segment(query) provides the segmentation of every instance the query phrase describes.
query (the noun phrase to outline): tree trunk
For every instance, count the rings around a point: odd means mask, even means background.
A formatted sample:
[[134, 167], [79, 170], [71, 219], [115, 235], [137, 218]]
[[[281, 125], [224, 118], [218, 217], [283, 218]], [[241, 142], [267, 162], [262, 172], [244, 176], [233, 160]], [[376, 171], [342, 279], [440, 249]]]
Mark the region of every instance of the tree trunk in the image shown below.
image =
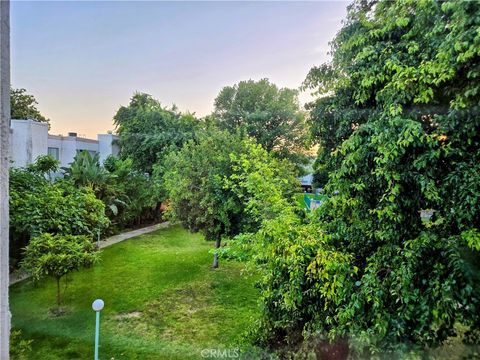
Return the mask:
[[[218, 268], [219, 265], [218, 260], [218, 254], [216, 251], [214, 255], [213, 266], [211, 267], [216, 268]], [[217, 239], [215, 243], [215, 248], [216, 250], [220, 248], [221, 239]]]
[[9, 146], [10, 124], [10, 28], [9, 11], [10, 5], [8, 0], [0, 2], [0, 359], [5, 360], [9, 359], [10, 314], [8, 301], [9, 279], [9, 196], [8, 192], [9, 186]]
[[56, 278], [57, 286], [57, 307], [60, 307], [61, 300], [60, 289], [60, 278]]

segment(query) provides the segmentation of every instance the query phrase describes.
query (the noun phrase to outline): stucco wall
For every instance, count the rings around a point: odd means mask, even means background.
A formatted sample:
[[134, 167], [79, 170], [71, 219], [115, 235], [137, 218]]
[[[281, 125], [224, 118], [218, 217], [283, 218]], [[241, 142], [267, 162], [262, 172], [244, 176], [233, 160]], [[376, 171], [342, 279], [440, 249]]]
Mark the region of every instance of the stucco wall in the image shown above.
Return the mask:
[[20, 120], [14, 119], [11, 123], [10, 157], [13, 162], [13, 166], [19, 167], [23, 167], [35, 161], [38, 157], [38, 156], [47, 154], [48, 124], [37, 122], [33, 120]]
[[103, 164], [103, 163], [107, 157], [111, 154], [117, 157], [119, 153], [119, 149], [118, 145], [114, 144], [113, 145], [114, 140], [118, 139], [118, 136], [111, 134], [98, 134], [98, 138], [100, 158], [100, 163]]

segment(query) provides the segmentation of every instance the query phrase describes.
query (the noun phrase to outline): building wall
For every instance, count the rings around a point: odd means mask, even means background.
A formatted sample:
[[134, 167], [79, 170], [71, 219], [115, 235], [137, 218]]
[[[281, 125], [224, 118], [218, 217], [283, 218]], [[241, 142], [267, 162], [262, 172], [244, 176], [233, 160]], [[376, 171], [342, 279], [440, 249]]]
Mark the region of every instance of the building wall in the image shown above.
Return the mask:
[[52, 153], [57, 155], [61, 167], [68, 167], [75, 157], [78, 151], [86, 150], [92, 153], [99, 153], [101, 164], [111, 154], [118, 155], [118, 146], [111, 144], [118, 136], [111, 134], [98, 134], [98, 140], [87, 139], [75, 136], [60, 136], [48, 134], [48, 124], [42, 123], [32, 120], [18, 120], [14, 119], [11, 124], [10, 156], [14, 167], [24, 167], [33, 162], [41, 155], [47, 155], [50, 149]]
[[120, 150], [118, 145], [113, 143], [117, 138], [118, 140], [118, 136], [111, 134], [98, 134], [97, 138], [98, 138], [100, 158], [100, 163], [102, 164], [109, 155], [118, 156], [119, 154], [119, 150]]
[[91, 152], [92, 155], [99, 152], [99, 145], [98, 141], [74, 136], [64, 136], [48, 135], [48, 147], [58, 149], [59, 156], [58, 158], [61, 167], [66, 167], [74, 161], [76, 154], [80, 151], [85, 150]]
[[16, 167], [24, 167], [33, 162], [41, 155], [45, 155], [47, 151], [48, 124], [37, 122], [33, 120], [12, 120], [11, 126], [10, 157]]

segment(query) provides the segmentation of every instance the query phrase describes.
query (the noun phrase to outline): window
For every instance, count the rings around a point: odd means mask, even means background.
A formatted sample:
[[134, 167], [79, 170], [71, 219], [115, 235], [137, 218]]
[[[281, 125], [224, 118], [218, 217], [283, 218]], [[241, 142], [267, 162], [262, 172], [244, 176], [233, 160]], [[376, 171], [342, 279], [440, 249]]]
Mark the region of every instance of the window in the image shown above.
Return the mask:
[[47, 150], [48, 155], [49, 155], [54, 158], [54, 159], [59, 160], [59, 148], [52, 147], [48, 147], [48, 152]]

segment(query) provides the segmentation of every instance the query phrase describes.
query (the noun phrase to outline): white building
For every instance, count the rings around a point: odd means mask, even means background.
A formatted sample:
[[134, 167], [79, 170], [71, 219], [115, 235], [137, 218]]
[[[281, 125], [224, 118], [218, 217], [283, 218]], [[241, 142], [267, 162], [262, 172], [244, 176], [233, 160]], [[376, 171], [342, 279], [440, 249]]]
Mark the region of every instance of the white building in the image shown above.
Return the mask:
[[29, 119], [25, 120], [20, 120], [12, 119], [11, 124], [10, 150], [12, 165], [16, 167], [23, 167], [34, 162], [39, 156], [48, 154], [60, 161], [60, 167], [67, 167], [74, 159], [77, 153], [81, 151], [89, 151], [92, 155], [98, 153], [100, 158], [100, 164], [110, 155], [118, 156], [119, 150], [118, 146], [112, 142], [119, 137], [112, 134], [98, 134], [96, 140], [78, 137], [76, 133], [70, 133], [66, 136], [54, 135], [48, 134], [48, 124]]

